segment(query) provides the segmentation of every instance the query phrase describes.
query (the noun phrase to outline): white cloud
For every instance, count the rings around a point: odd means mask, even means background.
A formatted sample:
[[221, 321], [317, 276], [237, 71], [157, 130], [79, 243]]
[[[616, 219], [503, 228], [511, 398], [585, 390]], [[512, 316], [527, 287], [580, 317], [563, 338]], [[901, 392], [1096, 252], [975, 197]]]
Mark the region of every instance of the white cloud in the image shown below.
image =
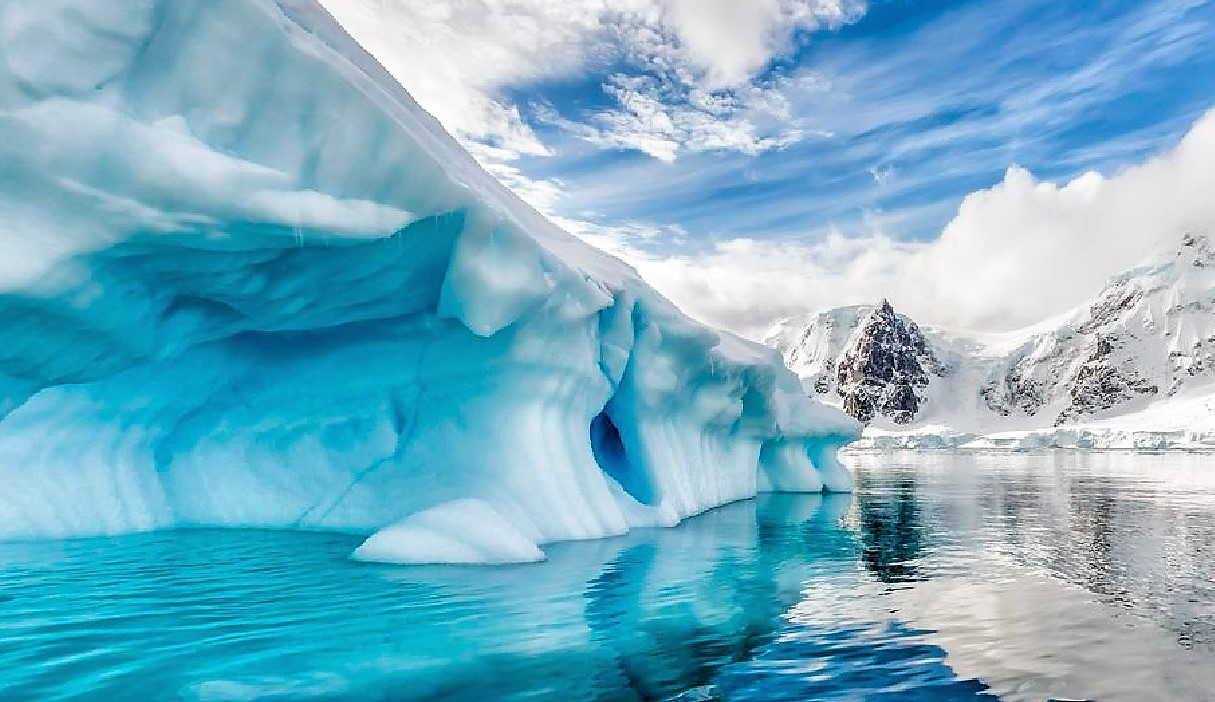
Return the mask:
[[749, 81], [752, 75], [774, 57], [788, 51], [795, 31], [817, 29], [824, 26], [837, 27], [858, 17], [865, 9], [865, 2], [840, 0], [664, 0], [664, 17], [677, 34], [687, 57], [705, 73], [707, 86], [711, 88], [736, 87]]
[[[913, 64], [936, 56], [906, 52], [847, 71], [822, 65], [825, 77], [804, 71], [757, 77], [763, 67], [792, 48], [796, 32], [842, 25], [864, 13], [861, 0], [321, 0], [348, 30], [502, 181], [546, 214], [556, 213], [564, 186], [556, 180], [529, 178], [514, 162], [521, 154], [549, 154], [505, 91], [528, 81], [598, 72], [612, 104], [592, 113], [560, 115], [542, 108], [534, 115], [595, 146], [638, 150], [664, 162], [694, 151], [723, 150], [752, 153], [781, 148], [812, 133], [876, 132], [895, 114], [896, 126], [977, 94], [996, 101], [983, 87], [1012, 79], [1007, 65], [997, 65], [923, 94]], [[558, 222], [637, 266], [647, 279], [695, 316], [717, 325], [754, 335], [778, 317], [827, 306], [871, 302], [885, 295], [924, 322], [993, 330], [1031, 323], [1084, 301], [1112, 274], [1131, 265], [1187, 227], [1215, 224], [1215, 122], [1214, 113], [1202, 119], [1180, 145], [1138, 167], [1107, 176], [1091, 172], [1062, 185], [1043, 181], [1013, 166], [998, 185], [969, 195], [936, 241], [906, 243], [887, 235], [908, 212], [874, 213], [866, 218], [870, 233], [859, 238], [832, 231], [807, 232], [804, 240], [733, 239], [675, 256], [655, 253], [660, 238], [666, 251], [684, 235], [646, 222], [603, 227], [572, 219]], [[1009, 158], [1027, 141], [1026, 124], [1052, 125], [1091, 105], [1098, 81], [1113, 71], [1126, 80], [1138, 79], [1143, 64], [1131, 56], [1156, 56], [1162, 62], [1195, 43], [1171, 40], [1152, 50], [1157, 25], [1185, 9], [1180, 2], [1167, 18], [1133, 24], [1081, 70], [1012, 87], [1018, 101], [987, 122], [964, 122], [882, 144], [865, 162], [878, 188], [897, 189], [917, 176], [906, 163], [949, 145], [1007, 143]], [[951, 61], [965, 59], [967, 47], [991, 32], [966, 12], [922, 42]], [[1037, 39], [1008, 48], [1011, 62], [1040, 47]], [[965, 173], [966, 158], [945, 163]], [[1072, 169], [1079, 152], [1060, 155]], [[601, 192], [572, 194], [594, 202]]]
[[528, 176], [514, 163], [518, 155], [508, 149], [492, 146], [470, 141], [466, 146], [470, 153], [481, 163], [483, 168], [535, 209], [543, 213], [550, 214], [556, 211], [558, 201], [562, 193], [562, 185], [558, 180], [533, 178]]
[[920, 321], [960, 328], [1002, 330], [1030, 324], [1079, 304], [1099, 289], [1109, 276], [1131, 267], [1192, 228], [1215, 232], [1215, 109], [1200, 119], [1177, 146], [1146, 162], [1108, 177], [1092, 171], [1062, 185], [1039, 180], [1023, 168], [1011, 167], [1000, 184], [968, 195], [939, 238], [928, 242], [898, 242], [875, 230], [869, 237], [847, 238], [834, 231], [814, 243], [736, 238], [718, 243], [707, 253], [666, 256], [648, 252], [629, 228], [602, 229], [585, 238], [633, 263], [645, 278], [689, 313], [709, 323], [755, 337], [777, 318], [834, 305], [872, 303], [884, 296]]
[[800, 140], [805, 132], [791, 116], [783, 92], [789, 81], [777, 79], [731, 91], [708, 91], [651, 75], [637, 76], [615, 74], [603, 88], [615, 99], [618, 106], [592, 114], [586, 122], [579, 123], [550, 112], [541, 112], [540, 119], [564, 129], [587, 142], [607, 148], [634, 149], [663, 162], [674, 162], [680, 152], [729, 151], [754, 154], [787, 146]]
[[615, 73], [604, 87], [617, 106], [594, 114], [591, 124], [560, 120], [572, 133], [601, 146], [636, 149], [666, 161], [674, 159], [679, 150], [727, 149], [752, 153], [780, 146], [798, 137], [797, 129], [778, 129], [769, 124], [781, 111], [780, 84], [753, 85], [752, 79], [769, 61], [791, 49], [795, 31], [837, 26], [864, 14], [863, 0], [417, 0], [321, 0], [328, 10], [407, 90], [451, 132], [467, 142], [489, 143], [502, 150], [498, 158], [550, 153], [503, 91], [530, 81], [583, 74], [589, 67], [624, 61], [633, 73]]
[[503, 87], [529, 80], [569, 74], [583, 68], [589, 40], [602, 30], [601, 16], [604, 3], [592, 1], [563, 3], [531, 0], [321, 0], [325, 7], [407, 90], [451, 132], [462, 139], [491, 142], [516, 153], [543, 155], [548, 152], [519, 114], [518, 108], [499, 96]]

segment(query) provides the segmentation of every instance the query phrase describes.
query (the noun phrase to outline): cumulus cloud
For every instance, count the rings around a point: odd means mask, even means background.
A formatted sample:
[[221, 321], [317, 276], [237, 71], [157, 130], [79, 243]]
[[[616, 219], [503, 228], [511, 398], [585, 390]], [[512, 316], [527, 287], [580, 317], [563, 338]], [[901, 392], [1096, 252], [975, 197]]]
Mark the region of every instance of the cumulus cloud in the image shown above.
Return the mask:
[[735, 0], [667, 0], [663, 4], [667, 21], [677, 34], [688, 58], [704, 71], [707, 85], [711, 88], [733, 87], [746, 82], [775, 55], [788, 51], [794, 33], [799, 30], [813, 30], [824, 26], [834, 28], [854, 20], [864, 12], [866, 5], [858, 0], [750, 0], [746, 2]]
[[1062, 185], [1042, 180], [1014, 165], [994, 187], [968, 195], [938, 238], [927, 242], [900, 242], [877, 230], [865, 237], [847, 237], [832, 231], [811, 243], [735, 238], [717, 243], [707, 252], [671, 256], [652, 253], [645, 245], [646, 228], [615, 227], [581, 232], [588, 240], [632, 262], [647, 280], [696, 318], [755, 337], [781, 317], [837, 305], [872, 303], [884, 296], [921, 321], [950, 327], [997, 331], [1028, 325], [1076, 306], [1100, 289], [1108, 277], [1140, 263], [1145, 257], [1175, 243], [1186, 230], [1215, 231], [1215, 109], [1200, 119], [1178, 145], [1139, 165], [1109, 176], [1090, 171]]

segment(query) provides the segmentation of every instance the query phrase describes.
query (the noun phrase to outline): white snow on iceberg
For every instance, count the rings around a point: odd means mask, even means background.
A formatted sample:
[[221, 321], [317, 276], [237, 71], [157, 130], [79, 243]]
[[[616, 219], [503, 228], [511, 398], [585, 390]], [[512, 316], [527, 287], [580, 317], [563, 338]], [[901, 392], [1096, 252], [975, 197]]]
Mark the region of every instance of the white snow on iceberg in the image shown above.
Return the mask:
[[402, 560], [533, 560], [544, 542], [618, 534], [641, 525], [664, 525], [762, 489], [848, 490], [851, 480], [834, 455], [860, 428], [841, 413], [809, 400], [773, 351], [696, 325], [643, 283], [630, 268], [557, 229], [493, 180], [312, 0], [51, 0], [0, 7], [0, 538], [120, 533], [180, 525], [226, 525], [387, 531], [365, 551]]
[[478, 499], [459, 499], [414, 514], [399, 524], [388, 526], [375, 533], [354, 552], [353, 558], [373, 562], [404, 563], [453, 563], [480, 564], [536, 562], [544, 559], [544, 555], [537, 545], [514, 529], [513, 525], [502, 518], [490, 504]]

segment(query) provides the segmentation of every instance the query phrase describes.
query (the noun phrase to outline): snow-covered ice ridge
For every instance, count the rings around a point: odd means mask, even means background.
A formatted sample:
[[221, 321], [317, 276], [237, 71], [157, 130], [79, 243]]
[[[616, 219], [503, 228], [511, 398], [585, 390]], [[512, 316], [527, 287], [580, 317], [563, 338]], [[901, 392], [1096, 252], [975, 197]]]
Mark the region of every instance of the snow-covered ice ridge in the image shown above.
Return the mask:
[[859, 435], [859, 425], [838, 411], [806, 398], [775, 352], [695, 324], [642, 282], [631, 268], [562, 232], [494, 181], [312, 0], [51, 0], [0, 4], [0, 538], [121, 533], [182, 525], [235, 525], [376, 531], [358, 555], [393, 561], [512, 561], [541, 559], [543, 543], [618, 534], [642, 525], [663, 525], [762, 490], [849, 490], [850, 480], [835, 451]]

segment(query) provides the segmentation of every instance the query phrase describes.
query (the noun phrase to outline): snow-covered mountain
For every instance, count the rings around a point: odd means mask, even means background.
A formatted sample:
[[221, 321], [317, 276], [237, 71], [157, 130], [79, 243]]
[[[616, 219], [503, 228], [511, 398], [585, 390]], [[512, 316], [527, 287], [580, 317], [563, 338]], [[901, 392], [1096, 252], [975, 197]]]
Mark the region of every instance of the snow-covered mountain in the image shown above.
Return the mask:
[[644, 283], [630, 267], [559, 230], [494, 180], [313, 0], [60, 0], [0, 4], [0, 485], [0, 538], [120, 533], [189, 524], [354, 530], [371, 535], [358, 557], [402, 561], [511, 561], [539, 559], [545, 542], [620, 534], [636, 526], [664, 525], [760, 490], [848, 490], [851, 478], [834, 456], [861, 428], [843, 413], [807, 399], [773, 350], [697, 325]]
[[[883, 302], [879, 307], [845, 307], [787, 320], [776, 326], [766, 339], [801, 378], [807, 391], [836, 404], [876, 429], [888, 431], [953, 432], [959, 437], [1005, 432], [1091, 425], [1155, 408], [1152, 416], [1178, 418], [1160, 407], [1169, 403], [1186, 404], [1215, 391], [1215, 252], [1207, 235], [1188, 232], [1175, 249], [1145, 265], [1113, 278], [1091, 303], [1023, 331], [996, 335], [968, 334], [921, 327]], [[1191, 425], [1204, 431], [1212, 422], [1208, 416], [1195, 416]]]
[[[884, 416], [896, 424], [908, 424], [914, 420], [926, 398], [924, 393], [932, 377], [946, 377], [950, 369], [938, 359], [918, 326], [908, 318], [896, 314], [888, 301], [883, 300], [880, 305], [866, 312], [856, 307], [842, 308], [837, 315], [828, 314], [817, 320], [825, 333], [821, 340], [813, 342], [818, 348], [839, 350], [827, 354], [820, 360], [808, 359], [811, 366], [817, 365], [808, 376], [816, 394], [826, 394], [834, 390], [846, 412], [864, 423]], [[803, 349], [799, 349], [803, 358], [810, 355]], [[844, 330], [848, 331], [846, 338], [840, 333]]]

